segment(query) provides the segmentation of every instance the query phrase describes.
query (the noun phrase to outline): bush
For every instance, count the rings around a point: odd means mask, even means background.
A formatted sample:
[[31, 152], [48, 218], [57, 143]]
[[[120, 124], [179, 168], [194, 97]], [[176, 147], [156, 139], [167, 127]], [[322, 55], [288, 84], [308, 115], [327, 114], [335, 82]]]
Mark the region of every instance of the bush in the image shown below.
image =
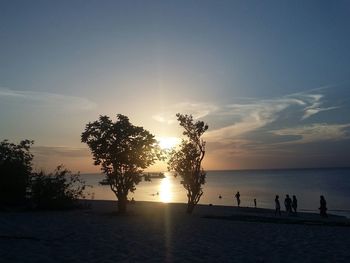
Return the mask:
[[42, 171], [38, 173], [33, 173], [31, 179], [30, 187], [31, 193], [31, 199], [34, 207], [41, 209], [64, 209], [76, 207], [78, 199], [84, 198], [84, 191], [87, 186], [84, 180], [82, 180], [79, 173], [74, 174], [70, 171], [66, 169], [62, 165], [57, 167], [54, 173], [46, 174]]
[[6, 140], [0, 141], [0, 204], [7, 206], [10, 205], [23, 205], [25, 201], [26, 197], [26, 193], [28, 182], [31, 172], [32, 168], [31, 168], [33, 156], [30, 152], [30, 147], [33, 143], [33, 141], [27, 140], [23, 140], [18, 144], [10, 143]]

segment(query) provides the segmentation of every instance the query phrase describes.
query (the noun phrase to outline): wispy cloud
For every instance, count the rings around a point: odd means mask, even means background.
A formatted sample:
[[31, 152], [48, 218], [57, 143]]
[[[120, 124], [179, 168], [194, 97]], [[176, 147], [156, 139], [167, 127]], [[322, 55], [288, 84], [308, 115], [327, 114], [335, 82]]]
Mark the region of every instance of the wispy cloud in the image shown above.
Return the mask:
[[324, 94], [313, 94], [297, 93], [299, 94], [289, 95], [300, 99], [304, 104], [302, 104], [306, 106], [303, 109], [304, 113], [301, 119], [304, 120], [320, 112], [325, 111], [331, 110], [339, 108], [340, 107], [333, 106], [335, 107], [322, 107], [323, 103], [322, 98], [324, 98]]
[[289, 128], [272, 131], [270, 132], [276, 135], [284, 136], [293, 135], [296, 139], [292, 141], [284, 142], [281, 144], [300, 143], [310, 143], [314, 142], [323, 141], [333, 140], [333, 141], [346, 139], [350, 139], [350, 134], [348, 129], [350, 128], [350, 124], [324, 124], [314, 124]]
[[230, 125], [210, 131], [206, 134], [206, 138], [209, 140], [230, 142], [241, 135], [261, 128], [273, 122], [278, 118], [278, 114], [290, 106], [294, 104], [298, 105], [303, 103], [295, 99], [278, 99], [274, 100], [251, 100], [245, 103], [230, 104], [222, 108], [217, 114], [228, 117], [231, 117], [236, 120]]
[[290, 94], [280, 97], [267, 99], [249, 98], [238, 98], [230, 104], [221, 105], [198, 103], [181, 103], [171, 106], [167, 111], [153, 116], [156, 120], [170, 124], [176, 121], [175, 116], [176, 112], [182, 112], [192, 114], [196, 118], [201, 118], [205, 117], [211, 123], [209, 131], [205, 135], [205, 139], [215, 152], [225, 152], [231, 155], [240, 155], [252, 153], [264, 153], [265, 150], [272, 151], [282, 151], [287, 149], [279, 149], [275, 147], [284, 143], [307, 143], [328, 140], [339, 140], [348, 138], [348, 132], [349, 124], [336, 124], [331, 119], [329, 124], [326, 119], [323, 123], [313, 123], [313, 116], [325, 111], [341, 108], [337, 105], [329, 105], [330, 101], [327, 98], [326, 93], [327, 88], [321, 88], [303, 92]]
[[228, 119], [230, 119], [232, 123], [208, 132], [206, 135], [207, 140], [230, 143], [245, 134], [265, 128], [270, 124], [278, 122], [279, 118], [287, 111], [289, 118], [291, 116], [304, 122], [312, 116], [324, 111], [340, 108], [337, 106], [330, 106], [326, 107], [322, 106], [324, 103], [323, 101], [324, 95], [320, 93], [322, 90], [310, 90], [312, 91], [292, 94], [281, 97], [269, 99], [240, 99], [244, 102], [234, 103], [220, 107], [216, 112], [217, 115], [224, 116]]
[[170, 106], [168, 106], [167, 109], [159, 113], [153, 115], [152, 118], [157, 121], [160, 122], [170, 124], [176, 122], [176, 116], [175, 118], [176, 113], [181, 113], [192, 114], [195, 120], [196, 119], [202, 118], [214, 112], [218, 109], [218, 107], [212, 104], [206, 103], [198, 103], [182, 102], [184, 103], [180, 103]]
[[28, 102], [31, 106], [49, 107], [53, 107], [66, 108], [80, 110], [90, 110], [95, 109], [97, 105], [93, 102], [87, 99], [82, 97], [70, 96], [52, 93], [45, 92], [25, 91], [13, 90], [2, 88], [0, 88], [0, 100], [3, 99], [14, 101], [17, 101], [22, 103]]

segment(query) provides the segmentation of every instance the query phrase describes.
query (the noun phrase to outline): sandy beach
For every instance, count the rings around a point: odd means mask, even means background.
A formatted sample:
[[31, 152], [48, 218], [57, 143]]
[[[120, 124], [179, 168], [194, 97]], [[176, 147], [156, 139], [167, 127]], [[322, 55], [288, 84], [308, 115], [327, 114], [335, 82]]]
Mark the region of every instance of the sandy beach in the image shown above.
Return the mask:
[[327, 219], [320, 219], [319, 215], [301, 213], [296, 217], [289, 217], [284, 214], [276, 220], [272, 210], [262, 209], [198, 205], [192, 215], [185, 214], [185, 204], [169, 204], [146, 202], [138, 202], [128, 207], [128, 214], [123, 216], [116, 215], [116, 201], [88, 201], [92, 208], [66, 211], [28, 212], [0, 212], [0, 262], [350, 262], [350, 233], [349, 220], [338, 216], [331, 216]]

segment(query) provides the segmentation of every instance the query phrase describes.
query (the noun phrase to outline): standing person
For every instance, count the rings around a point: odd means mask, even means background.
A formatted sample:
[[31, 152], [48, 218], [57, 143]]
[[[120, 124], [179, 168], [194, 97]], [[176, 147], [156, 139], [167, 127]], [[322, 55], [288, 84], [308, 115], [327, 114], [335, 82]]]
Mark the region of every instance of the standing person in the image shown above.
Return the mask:
[[279, 197], [280, 196], [276, 195], [275, 200], [275, 216], [276, 216], [278, 212], [281, 217], [280, 205], [279, 198]]
[[287, 194], [285, 199], [284, 201], [285, 209], [288, 215], [289, 215], [291, 211], [291, 207], [292, 201], [288, 194]]
[[235, 199], [236, 197], [238, 207], [240, 207], [240, 195], [239, 191], [238, 191], [235, 196]]
[[320, 206], [319, 211], [320, 209], [320, 215], [323, 217], [327, 218], [328, 216], [326, 212], [327, 211], [326, 202], [326, 201], [323, 195], [321, 195], [320, 198]]
[[257, 208], [257, 201], [255, 197], [254, 200], [254, 207]]
[[292, 204], [292, 208], [293, 208], [295, 215], [297, 212], [297, 206], [298, 206], [296, 197], [297, 196], [293, 195]]

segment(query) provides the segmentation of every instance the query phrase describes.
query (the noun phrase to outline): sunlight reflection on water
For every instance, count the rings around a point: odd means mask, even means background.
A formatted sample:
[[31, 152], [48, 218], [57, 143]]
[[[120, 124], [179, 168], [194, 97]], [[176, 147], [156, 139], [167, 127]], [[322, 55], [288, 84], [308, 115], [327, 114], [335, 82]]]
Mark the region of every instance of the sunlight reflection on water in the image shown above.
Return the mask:
[[[180, 177], [175, 178], [172, 173], [168, 172], [164, 172], [165, 178], [152, 178], [151, 182], [143, 181], [138, 184], [134, 193], [129, 193], [128, 198], [129, 199], [133, 198], [137, 201], [151, 201], [168, 203], [171, 202], [187, 202], [186, 192], [180, 183]], [[95, 194], [93, 199], [100, 200], [116, 200], [114, 193], [110, 190], [109, 186], [105, 186], [99, 185], [99, 181], [103, 180], [103, 175], [91, 174], [89, 175], [83, 175], [84, 179], [90, 184], [94, 186], [93, 187], [90, 192]], [[89, 195], [88, 199], [92, 199]]]
[[159, 184], [160, 189], [159, 193], [160, 199], [161, 202], [166, 203], [171, 202], [172, 200], [172, 195], [173, 197], [172, 190], [172, 186], [173, 186], [171, 181], [170, 178], [166, 177], [162, 179], [161, 178], [160, 186]]

